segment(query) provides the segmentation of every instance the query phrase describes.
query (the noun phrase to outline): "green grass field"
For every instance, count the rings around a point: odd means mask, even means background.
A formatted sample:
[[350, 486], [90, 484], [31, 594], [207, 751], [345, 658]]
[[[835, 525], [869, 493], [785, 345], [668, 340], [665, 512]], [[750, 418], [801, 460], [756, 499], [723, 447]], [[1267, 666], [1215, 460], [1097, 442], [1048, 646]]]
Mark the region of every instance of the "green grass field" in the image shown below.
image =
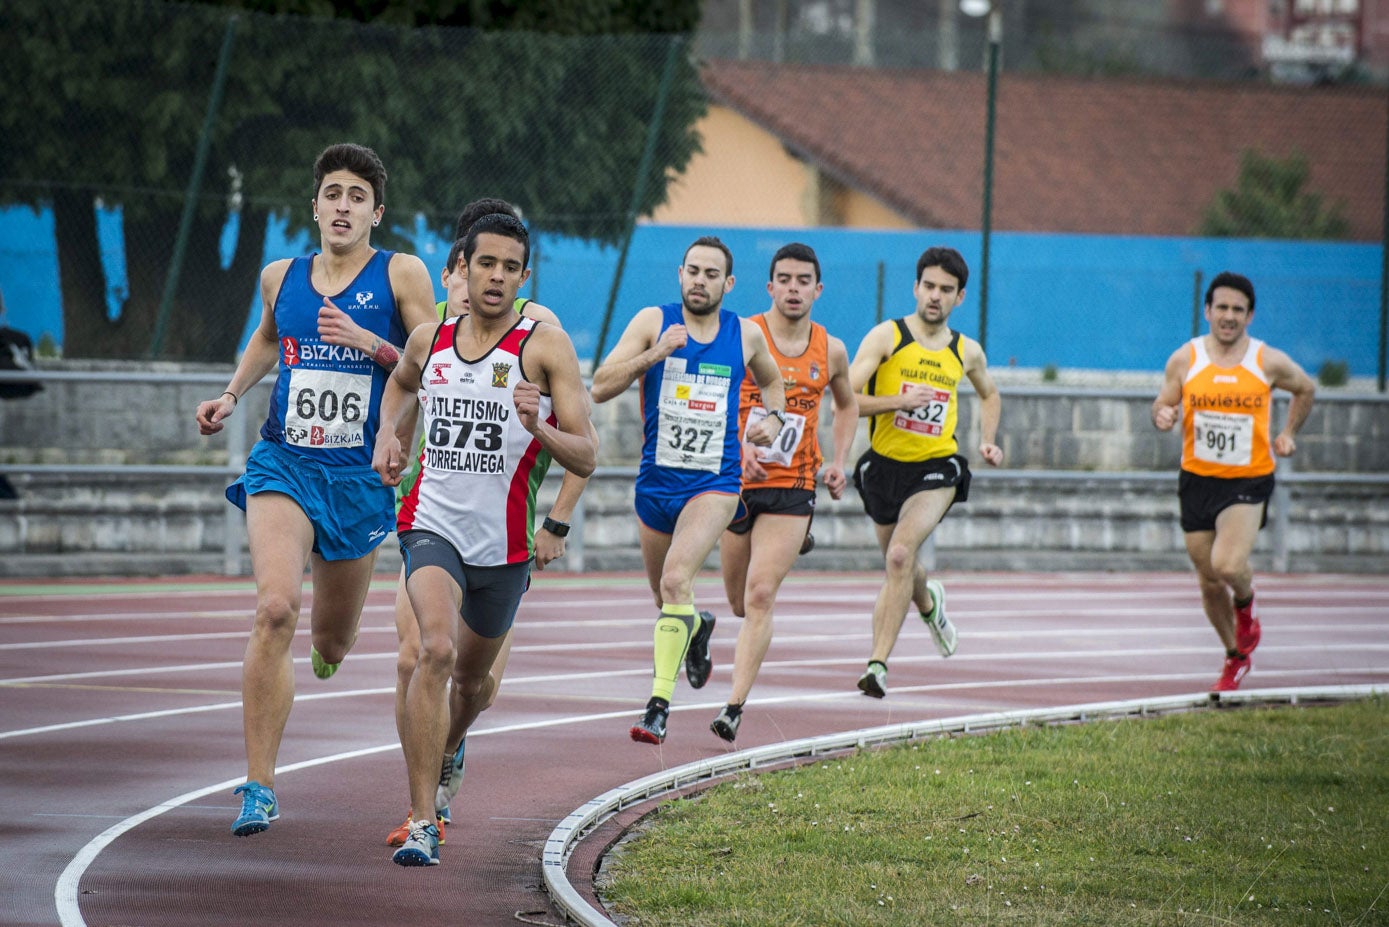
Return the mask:
[[643, 927], [662, 925], [1118, 925], [1389, 925], [1389, 702], [1381, 698], [1330, 707], [1247, 708], [950, 737], [732, 780], [660, 808], [606, 860], [599, 890], [612, 915]]

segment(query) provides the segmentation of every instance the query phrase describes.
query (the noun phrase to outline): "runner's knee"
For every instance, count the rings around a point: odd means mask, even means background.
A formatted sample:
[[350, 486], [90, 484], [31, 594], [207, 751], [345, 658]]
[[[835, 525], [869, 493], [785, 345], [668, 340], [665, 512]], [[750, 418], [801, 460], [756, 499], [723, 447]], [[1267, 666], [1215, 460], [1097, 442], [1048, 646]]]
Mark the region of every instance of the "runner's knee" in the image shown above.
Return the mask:
[[417, 667], [424, 672], [447, 676], [455, 661], [456, 653], [453, 641], [447, 633], [433, 633], [422, 637], [419, 647]]
[[[747, 607], [760, 612], [769, 612], [773, 607], [778, 584], [765, 580], [756, 580], [749, 583], [747, 591], [746, 602]], [[740, 617], [745, 617], [744, 613], [740, 611], [734, 611]]]
[[261, 636], [283, 637], [287, 640], [292, 638], [298, 616], [297, 603], [287, 597], [272, 595], [261, 598], [258, 602], [254, 622], [254, 631]]
[[915, 551], [910, 549], [904, 544], [894, 542], [889, 544], [885, 556], [886, 566], [889, 573], [909, 573], [915, 569], [916, 563]]

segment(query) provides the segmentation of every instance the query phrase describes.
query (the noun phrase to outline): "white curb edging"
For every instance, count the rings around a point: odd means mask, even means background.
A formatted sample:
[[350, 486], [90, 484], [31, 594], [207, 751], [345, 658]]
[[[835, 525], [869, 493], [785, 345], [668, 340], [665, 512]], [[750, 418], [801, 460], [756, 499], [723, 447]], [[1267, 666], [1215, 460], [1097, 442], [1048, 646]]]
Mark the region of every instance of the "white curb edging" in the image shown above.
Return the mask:
[[1065, 707], [997, 712], [944, 719], [896, 724], [795, 740], [737, 752], [681, 766], [626, 783], [589, 800], [566, 816], [547, 838], [542, 857], [543, 884], [557, 907], [569, 918], [584, 927], [619, 927], [583, 898], [567, 878], [567, 864], [577, 844], [601, 824], [628, 807], [701, 782], [725, 778], [739, 772], [797, 759], [956, 733], [978, 733], [1036, 723], [1078, 722], [1203, 709], [1219, 704], [1294, 704], [1306, 700], [1351, 700], [1385, 693], [1384, 687], [1374, 685], [1347, 685], [1324, 687], [1275, 688], [1221, 693], [1218, 697], [1210, 693], [1093, 703]]

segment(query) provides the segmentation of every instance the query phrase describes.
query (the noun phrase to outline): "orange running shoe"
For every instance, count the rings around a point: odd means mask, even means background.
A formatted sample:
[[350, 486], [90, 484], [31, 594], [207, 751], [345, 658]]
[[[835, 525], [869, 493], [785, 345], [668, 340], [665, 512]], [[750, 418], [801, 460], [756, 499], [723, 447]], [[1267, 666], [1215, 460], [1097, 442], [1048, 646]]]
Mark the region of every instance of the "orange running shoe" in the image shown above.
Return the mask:
[[[409, 837], [410, 827], [413, 822], [413, 813], [411, 809], [403, 823], [388, 834], [386, 844], [392, 847], [401, 847]], [[435, 819], [439, 832], [439, 843], [443, 845], [445, 836], [445, 825], [442, 819]]]

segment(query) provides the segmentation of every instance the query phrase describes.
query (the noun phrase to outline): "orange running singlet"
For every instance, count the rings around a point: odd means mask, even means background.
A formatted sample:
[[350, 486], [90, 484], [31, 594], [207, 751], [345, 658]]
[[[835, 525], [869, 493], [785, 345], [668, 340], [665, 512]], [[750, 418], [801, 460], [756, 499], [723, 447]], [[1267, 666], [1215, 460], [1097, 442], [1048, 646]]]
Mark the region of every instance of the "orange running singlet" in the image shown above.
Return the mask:
[[1272, 389], [1261, 365], [1264, 342], [1252, 338], [1241, 362], [1233, 367], [1218, 367], [1212, 363], [1202, 336], [1191, 340], [1191, 365], [1182, 388], [1183, 422], [1183, 449], [1181, 469], [1197, 475], [1224, 478], [1246, 478], [1267, 475], [1275, 470], [1270, 441]]
[[[813, 322], [808, 347], [800, 355], [789, 357], [779, 352], [763, 314], [752, 318], [762, 329], [772, 356], [781, 374], [786, 394], [786, 422], [773, 446], [758, 449], [758, 458], [768, 473], [768, 479], [752, 484], [759, 488], [815, 489], [815, 477], [823, 460], [818, 439], [819, 406], [830, 380], [828, 360], [828, 333], [822, 325]], [[742, 381], [740, 406], [741, 410], [740, 435], [745, 436], [750, 425], [762, 420], [767, 415], [760, 392], [749, 370]]]

